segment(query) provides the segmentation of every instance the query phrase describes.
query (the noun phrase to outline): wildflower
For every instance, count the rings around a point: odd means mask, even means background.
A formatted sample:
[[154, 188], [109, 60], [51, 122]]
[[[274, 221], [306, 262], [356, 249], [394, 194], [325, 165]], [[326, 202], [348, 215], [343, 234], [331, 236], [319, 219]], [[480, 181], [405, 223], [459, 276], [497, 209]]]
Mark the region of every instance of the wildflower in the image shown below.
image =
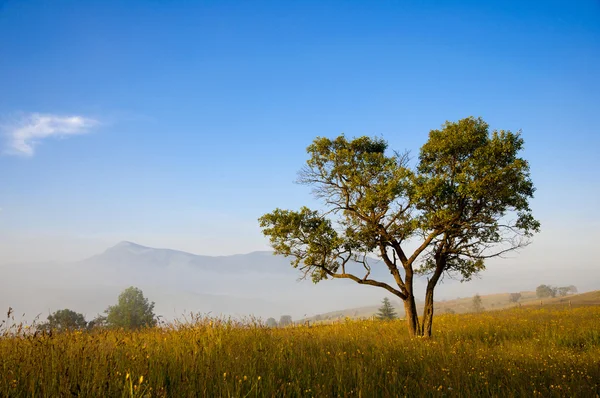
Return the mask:
[[142, 384], [144, 378], [143, 374], [142, 376], [140, 376], [139, 380], [139, 384]]

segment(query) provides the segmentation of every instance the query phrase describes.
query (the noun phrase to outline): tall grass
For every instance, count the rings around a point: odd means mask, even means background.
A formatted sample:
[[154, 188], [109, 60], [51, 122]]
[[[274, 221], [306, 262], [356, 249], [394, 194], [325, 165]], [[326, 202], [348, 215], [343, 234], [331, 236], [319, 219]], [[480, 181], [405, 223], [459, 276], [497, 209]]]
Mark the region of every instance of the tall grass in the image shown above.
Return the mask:
[[256, 325], [242, 325], [229, 321], [205, 319], [169, 327], [155, 328], [133, 332], [112, 330], [34, 336], [23, 329], [19, 334], [5, 332], [0, 341], [0, 397], [113, 396], [188, 397], [192, 396], [227, 397], [307, 397], [464, 396], [592, 396], [600, 395], [600, 306], [569, 310], [553, 309], [517, 309], [469, 315], [439, 315], [434, 322], [434, 338], [428, 340], [408, 338], [404, 321], [348, 321], [337, 324], [270, 329]]

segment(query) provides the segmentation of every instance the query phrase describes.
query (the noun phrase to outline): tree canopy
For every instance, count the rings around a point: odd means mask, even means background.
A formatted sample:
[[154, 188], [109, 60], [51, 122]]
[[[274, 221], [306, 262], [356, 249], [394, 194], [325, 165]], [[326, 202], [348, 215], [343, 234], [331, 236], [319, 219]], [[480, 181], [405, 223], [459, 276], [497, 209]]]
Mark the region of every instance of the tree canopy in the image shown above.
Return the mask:
[[510, 293], [509, 298], [509, 302], [514, 303], [516, 303], [521, 299], [522, 295], [523, 294], [516, 292], [518, 293]]
[[484, 311], [484, 308], [481, 297], [479, 294], [476, 294], [473, 298], [472, 303], [472, 307], [474, 312], [480, 312]]
[[395, 319], [397, 318], [397, 314], [389, 299], [386, 296], [382, 301], [382, 306], [378, 309], [377, 318], [381, 320], [390, 320]]
[[292, 317], [289, 315], [282, 315], [280, 318], [278, 325], [281, 327], [283, 327], [291, 325], [293, 322]]
[[[519, 156], [524, 144], [521, 134], [503, 130], [490, 132], [487, 124], [480, 118], [469, 117], [455, 122], [446, 122], [441, 129], [430, 131], [428, 141], [422, 146], [416, 166], [412, 167], [408, 153], [388, 152], [387, 142], [379, 138], [361, 137], [349, 140], [343, 135], [333, 139], [317, 137], [307, 149], [309, 158], [297, 181], [310, 186], [316, 198], [322, 201], [323, 209], [315, 210], [303, 207], [297, 211], [277, 209], [260, 217], [259, 222], [276, 253], [291, 257], [291, 264], [315, 282], [331, 278], [349, 279], [360, 284], [383, 288], [404, 301], [409, 330], [412, 335], [430, 335], [433, 312], [433, 291], [443, 274], [469, 280], [485, 267], [485, 260], [525, 246], [533, 234], [539, 230], [541, 224], [533, 217], [529, 202], [535, 190], [531, 180], [527, 161]], [[423, 323], [417, 316], [413, 285], [414, 278], [420, 274], [428, 276]], [[393, 277], [394, 283], [372, 278], [368, 255], [377, 255]], [[351, 261], [363, 265], [364, 273], [350, 273], [346, 267]]]
[[78, 313], [69, 309], [64, 309], [56, 311], [47, 317], [47, 322], [40, 324], [37, 328], [48, 330], [48, 329], [60, 331], [84, 329], [87, 327], [87, 323], [83, 314]]
[[543, 285], [539, 285], [536, 289], [536, 296], [539, 298], [546, 298], [550, 297], [551, 298], [555, 297], [557, 293], [557, 289], [549, 285], [541, 284]]
[[117, 304], [113, 306], [109, 306], [107, 310], [106, 322], [109, 327], [132, 329], [136, 329], [147, 326], [154, 326], [156, 322], [155, 316], [153, 311], [155, 302], [150, 302], [143, 296], [143, 292], [139, 289], [133, 286], [126, 289], [119, 295]]

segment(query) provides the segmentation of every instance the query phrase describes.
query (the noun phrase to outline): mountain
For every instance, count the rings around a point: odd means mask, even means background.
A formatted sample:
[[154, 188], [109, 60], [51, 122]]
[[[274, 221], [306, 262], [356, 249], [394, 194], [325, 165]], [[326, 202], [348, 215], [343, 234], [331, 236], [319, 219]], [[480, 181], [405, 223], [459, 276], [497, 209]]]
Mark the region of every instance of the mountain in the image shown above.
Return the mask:
[[[205, 256], [174, 250], [148, 247], [131, 242], [122, 242], [92, 257], [77, 262], [65, 264], [0, 264], [0, 312], [10, 306], [30, 319], [40, 313], [43, 319], [52, 311], [67, 308], [86, 314], [88, 319], [115, 303], [120, 292], [131, 285], [141, 288], [148, 299], [156, 302], [155, 312], [170, 320], [191, 312], [240, 317], [244, 316], [273, 317], [289, 314], [295, 319], [312, 317], [318, 314], [339, 313], [362, 316], [373, 311], [386, 296], [400, 306], [400, 302], [381, 288], [359, 285], [349, 280], [328, 280], [315, 284], [310, 280], [301, 280], [302, 272], [290, 266], [290, 259], [266, 251], [226, 256]], [[541, 283], [554, 283], [550, 275], [522, 276], [524, 264], [514, 261], [503, 260], [488, 265], [489, 269], [483, 272], [481, 278], [464, 284], [454, 279], [444, 278], [436, 290], [436, 301], [449, 300], [458, 297], [471, 297], [476, 293], [483, 295], [501, 292], [530, 290]], [[371, 260], [371, 278], [393, 284], [393, 279], [385, 266], [376, 260]], [[590, 287], [575, 280], [561, 281], [562, 284], [574, 284], [583, 290], [597, 289], [597, 282], [591, 277]], [[416, 299], [422, 299], [426, 281], [424, 277], [415, 280]], [[347, 271], [364, 276], [364, 270], [359, 263], [348, 264]]]
[[254, 252], [242, 255], [220, 256], [215, 257], [198, 255], [176, 250], [146, 247], [132, 242], [124, 241], [108, 249], [104, 252], [80, 262], [83, 266], [100, 266], [118, 269], [129, 269], [141, 267], [147, 270], [155, 270], [182, 267], [189, 267], [206, 272], [231, 273], [282, 273], [289, 274], [289, 261], [285, 260], [288, 267], [283, 267], [282, 257], [275, 257], [272, 252]]
[[[11, 306], [21, 313], [26, 313], [31, 317], [40, 313], [43, 318], [56, 309], [67, 308], [86, 313], [89, 319], [115, 302], [120, 291], [131, 285], [141, 288], [149, 299], [156, 302], [156, 312], [169, 320], [190, 312], [210, 313], [214, 315], [276, 317], [288, 313], [295, 318], [347, 307], [379, 302], [383, 294], [380, 289], [366, 288], [348, 280], [325, 281], [315, 285], [310, 280], [301, 280], [302, 272], [290, 266], [290, 259], [266, 251], [227, 256], [204, 256], [175, 250], [147, 247], [131, 242], [122, 242], [92, 257], [71, 264], [25, 264], [0, 266], [0, 272], [11, 275], [5, 279], [7, 285], [0, 289], [0, 308]], [[382, 269], [374, 269], [371, 275], [391, 279], [389, 273]], [[349, 269], [358, 271], [359, 264], [349, 264]]]

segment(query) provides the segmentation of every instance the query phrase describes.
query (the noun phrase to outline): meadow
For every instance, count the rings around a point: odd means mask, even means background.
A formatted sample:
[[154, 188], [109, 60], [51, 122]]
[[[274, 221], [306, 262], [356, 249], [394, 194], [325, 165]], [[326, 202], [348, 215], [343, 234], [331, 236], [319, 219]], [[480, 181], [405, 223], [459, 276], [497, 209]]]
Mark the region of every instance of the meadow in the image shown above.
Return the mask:
[[184, 397], [197, 396], [220, 397], [301, 397], [474, 396], [538, 396], [542, 397], [563, 396], [598, 397], [600, 393], [600, 306], [573, 307], [519, 308], [475, 314], [445, 314], [435, 317], [433, 339], [410, 339], [404, 321], [348, 320], [336, 324], [266, 329], [257, 322], [239, 323], [234, 321], [200, 318], [172, 325], [136, 331], [111, 330], [79, 331], [34, 336], [28, 329], [5, 328], [0, 341], [0, 397], [112, 396]]

